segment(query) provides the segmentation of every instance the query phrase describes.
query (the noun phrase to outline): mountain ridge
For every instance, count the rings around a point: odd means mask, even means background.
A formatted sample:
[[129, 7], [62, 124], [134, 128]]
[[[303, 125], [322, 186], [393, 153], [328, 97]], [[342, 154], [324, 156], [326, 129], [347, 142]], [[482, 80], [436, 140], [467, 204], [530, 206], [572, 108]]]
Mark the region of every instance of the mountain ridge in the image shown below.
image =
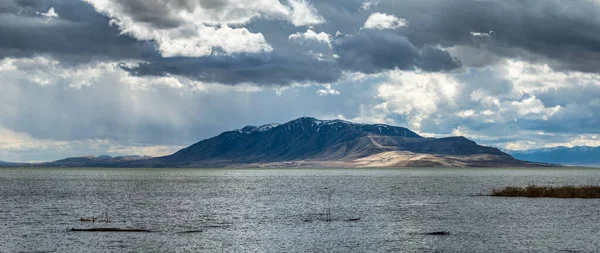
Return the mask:
[[600, 147], [582, 146], [567, 147], [565, 146], [557, 146], [557, 147], [522, 150], [504, 150], [508, 153], [518, 159], [523, 159], [536, 162], [553, 163], [568, 165], [591, 166], [600, 167]]
[[118, 156], [114, 157], [106, 155], [101, 155], [99, 156], [70, 157], [44, 164], [49, 165], [55, 165], [67, 167], [93, 167], [114, 166], [118, 166], [124, 163], [133, 161], [146, 160], [154, 157], [146, 156], [135, 155], [127, 156]]

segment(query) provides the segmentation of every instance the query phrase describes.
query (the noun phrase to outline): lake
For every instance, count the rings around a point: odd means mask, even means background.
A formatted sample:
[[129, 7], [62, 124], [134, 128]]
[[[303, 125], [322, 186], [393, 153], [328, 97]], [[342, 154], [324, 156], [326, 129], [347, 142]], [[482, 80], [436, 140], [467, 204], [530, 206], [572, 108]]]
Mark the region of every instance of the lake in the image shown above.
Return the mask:
[[[525, 252], [591, 252], [600, 249], [600, 199], [505, 198], [484, 196], [494, 187], [519, 186], [533, 183], [542, 185], [589, 184], [600, 185], [600, 170], [563, 168], [559, 169], [279, 169], [257, 170], [195, 169], [22, 169], [0, 169], [0, 252]], [[150, 229], [150, 233], [102, 232], [70, 232], [70, 228], [87, 228], [91, 227], [133, 227]], [[424, 233], [448, 230], [449, 235], [428, 235]], [[84, 222], [79, 219], [94, 216], [95, 222]]]

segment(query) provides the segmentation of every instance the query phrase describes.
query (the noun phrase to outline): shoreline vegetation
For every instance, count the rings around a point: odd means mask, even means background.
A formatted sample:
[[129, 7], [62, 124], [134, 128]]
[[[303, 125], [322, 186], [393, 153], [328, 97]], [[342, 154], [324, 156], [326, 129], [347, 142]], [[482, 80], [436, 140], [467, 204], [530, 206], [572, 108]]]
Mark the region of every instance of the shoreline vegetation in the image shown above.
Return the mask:
[[503, 197], [518, 197], [541, 198], [600, 198], [600, 186], [585, 185], [579, 186], [539, 186], [534, 184], [523, 187], [514, 187], [496, 188], [492, 189], [490, 196]]

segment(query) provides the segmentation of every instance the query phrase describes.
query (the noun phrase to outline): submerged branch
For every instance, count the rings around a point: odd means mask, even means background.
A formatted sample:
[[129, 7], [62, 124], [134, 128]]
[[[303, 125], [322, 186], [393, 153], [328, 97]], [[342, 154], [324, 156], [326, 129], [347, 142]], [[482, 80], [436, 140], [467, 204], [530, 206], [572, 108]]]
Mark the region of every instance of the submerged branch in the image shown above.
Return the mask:
[[151, 232], [150, 230], [133, 228], [85, 228], [83, 229], [71, 228], [71, 231], [76, 232]]

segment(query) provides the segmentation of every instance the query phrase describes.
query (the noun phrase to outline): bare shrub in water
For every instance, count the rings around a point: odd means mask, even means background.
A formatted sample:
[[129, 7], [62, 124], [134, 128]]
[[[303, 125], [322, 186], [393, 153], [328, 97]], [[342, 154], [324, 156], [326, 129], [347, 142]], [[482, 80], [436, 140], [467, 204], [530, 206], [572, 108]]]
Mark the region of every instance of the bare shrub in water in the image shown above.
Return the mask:
[[554, 187], [546, 186], [537, 186], [532, 184], [525, 187], [507, 187], [499, 189], [492, 189], [491, 196], [514, 197], [538, 197], [561, 198], [600, 198], [600, 186], [591, 186], [587, 185], [581, 186], [558, 186]]

